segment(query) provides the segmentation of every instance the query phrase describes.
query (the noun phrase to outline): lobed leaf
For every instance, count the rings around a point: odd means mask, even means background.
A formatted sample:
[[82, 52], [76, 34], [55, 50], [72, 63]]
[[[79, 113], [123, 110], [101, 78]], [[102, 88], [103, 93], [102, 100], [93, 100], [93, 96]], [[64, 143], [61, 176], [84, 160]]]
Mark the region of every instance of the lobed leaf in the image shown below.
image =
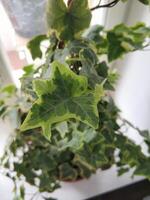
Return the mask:
[[131, 27], [127, 27], [126, 25], [122, 24], [116, 26], [111, 30], [107, 32], [108, 48], [108, 59], [110, 62], [121, 57], [125, 54], [129, 52], [141, 49], [143, 49], [145, 46], [146, 39], [150, 37], [150, 28], [145, 26], [145, 24], [143, 23], [137, 23], [136, 25]]
[[98, 118], [97, 104], [103, 94], [103, 89], [102, 85], [96, 85], [95, 89], [90, 91], [88, 89], [87, 77], [77, 75], [65, 66], [55, 61], [52, 65], [52, 72], [50, 80], [35, 80], [34, 85], [35, 91], [39, 97], [33, 105], [31, 109], [21, 127], [22, 132], [23, 131], [34, 128], [42, 127], [44, 135], [48, 138], [50, 138], [51, 132], [51, 125], [55, 123], [61, 122], [73, 118], [79, 120], [89, 125], [94, 128], [98, 127], [99, 116]]
[[88, 7], [88, 1], [86, 0], [73, 0], [69, 6], [67, 7], [64, 2], [63, 0], [55, 1], [57, 0], [48, 0], [47, 14], [47, 18], [48, 28], [56, 30], [59, 36], [62, 40], [70, 40], [76, 37], [79, 33], [80, 32], [87, 28], [88, 28], [89, 25], [91, 20], [91, 13]]

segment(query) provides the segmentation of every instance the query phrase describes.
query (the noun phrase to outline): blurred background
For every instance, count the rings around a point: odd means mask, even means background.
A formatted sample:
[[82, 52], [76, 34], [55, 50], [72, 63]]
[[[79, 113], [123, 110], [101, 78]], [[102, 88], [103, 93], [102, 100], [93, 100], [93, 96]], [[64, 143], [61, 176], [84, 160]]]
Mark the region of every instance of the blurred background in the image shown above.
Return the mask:
[[[1, 0], [0, 3], [0, 74], [0, 86], [10, 83], [15, 83], [19, 88], [19, 78], [22, 74], [22, 67], [33, 62], [30, 54], [26, 47], [26, 44], [32, 37], [46, 32], [46, 28], [44, 12], [46, 0]], [[124, 117], [142, 129], [150, 129], [150, 51], [148, 48], [147, 50], [133, 53], [125, 56], [122, 60], [112, 63], [110, 67], [119, 69], [120, 77], [117, 87], [117, 90], [114, 96], [116, 103], [121, 110]], [[143, 21], [148, 25], [150, 25], [150, 11], [149, 7], [144, 6], [136, 0], [132, 0], [125, 4], [120, 3], [112, 9], [102, 9], [94, 11], [91, 25], [100, 24], [104, 26], [108, 29], [119, 23], [125, 23], [129, 25], [132, 25], [139, 21]], [[101, 192], [109, 190], [131, 182], [128, 175], [117, 179], [115, 176], [114, 169], [112, 171], [106, 172], [98, 177], [93, 178], [89, 184], [93, 184], [95, 180], [100, 184]], [[11, 127], [10, 123], [5, 123], [1, 121], [0, 124], [0, 154], [1, 154], [8, 136], [11, 132]], [[11, 200], [11, 198], [7, 192], [9, 189], [8, 182], [9, 181], [0, 176], [0, 197], [3, 197], [2, 200]], [[82, 194], [81, 189], [77, 192], [77, 188], [70, 188], [70, 192], [76, 193], [74, 198], [82, 197], [86, 194]], [[132, 130], [128, 133], [130, 137], [136, 139], [137, 143], [140, 143], [142, 139], [136, 136]], [[95, 187], [90, 193], [85, 195], [95, 195], [99, 193], [99, 189]], [[97, 4], [98, 0], [89, 0], [90, 8]], [[80, 186], [84, 191], [87, 189]], [[63, 193], [65, 196], [65, 188]], [[107, 1], [106, 0], [102, 1], [102, 3]], [[107, 181], [105, 180], [109, 177]]]

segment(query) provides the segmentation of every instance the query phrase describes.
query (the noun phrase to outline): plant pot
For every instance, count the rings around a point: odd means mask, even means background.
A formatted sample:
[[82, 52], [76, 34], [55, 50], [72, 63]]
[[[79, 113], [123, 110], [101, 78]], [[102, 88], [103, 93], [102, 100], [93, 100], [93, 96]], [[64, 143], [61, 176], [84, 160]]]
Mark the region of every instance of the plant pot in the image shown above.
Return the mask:
[[45, 15], [45, 8], [46, 0], [2, 0], [2, 2], [6, 11], [13, 26], [15, 30], [20, 36], [28, 38], [32, 37], [36, 35], [41, 34], [46, 32]]
[[131, 173], [128, 173], [120, 177], [117, 176], [117, 171], [116, 167], [112, 167], [111, 169], [103, 171], [99, 170], [98, 170], [96, 174], [92, 175], [89, 179], [83, 179], [78, 181], [70, 182], [61, 182], [61, 186], [63, 186], [59, 189], [58, 189], [51, 194], [52, 197], [61, 200], [80, 200], [94, 198], [96, 197], [98, 200], [101, 200], [100, 198], [98, 199], [97, 196], [101, 195], [99, 194], [104, 194], [110, 191], [112, 191], [130, 184], [134, 184], [136, 182], [141, 180], [141, 177], [137, 177], [133, 179], [131, 179]]
[[81, 178], [78, 178], [80, 179], [72, 180], [60, 180], [61, 182], [68, 183], [76, 183], [85, 179]]

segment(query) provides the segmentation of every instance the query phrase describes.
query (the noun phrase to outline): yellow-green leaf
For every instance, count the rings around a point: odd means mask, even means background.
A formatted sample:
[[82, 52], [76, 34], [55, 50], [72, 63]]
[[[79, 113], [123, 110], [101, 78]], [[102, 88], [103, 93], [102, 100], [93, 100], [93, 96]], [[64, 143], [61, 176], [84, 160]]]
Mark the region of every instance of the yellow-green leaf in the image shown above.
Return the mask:
[[48, 138], [50, 138], [51, 133], [51, 125], [60, 122], [65, 121], [71, 118], [82, 121], [83, 122], [94, 128], [98, 127], [99, 118], [97, 108], [97, 104], [103, 94], [103, 90], [102, 85], [96, 85], [96, 89], [88, 91], [88, 83], [86, 77], [77, 75], [65, 66], [55, 61], [52, 65], [52, 71], [51, 76], [49, 80], [34, 80], [34, 85], [35, 91], [39, 97], [33, 105], [20, 129], [23, 131], [33, 128], [42, 127], [44, 135]]

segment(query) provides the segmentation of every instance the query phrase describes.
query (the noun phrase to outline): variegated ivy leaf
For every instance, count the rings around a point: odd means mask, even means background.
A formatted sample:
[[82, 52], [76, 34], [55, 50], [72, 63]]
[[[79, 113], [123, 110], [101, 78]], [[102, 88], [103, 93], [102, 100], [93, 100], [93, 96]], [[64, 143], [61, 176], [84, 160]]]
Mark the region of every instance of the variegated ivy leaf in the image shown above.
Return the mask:
[[63, 122], [61, 122], [56, 125], [56, 129], [60, 134], [61, 137], [64, 138], [67, 132], [68, 134], [69, 130], [68, 125], [66, 121]]
[[88, 0], [79, 0], [71, 1], [70, 5], [68, 7], [66, 6], [64, 1], [62, 0], [48, 0], [47, 13], [47, 18], [48, 28], [56, 30], [59, 36], [62, 40], [71, 40], [80, 33], [80, 32], [89, 27], [91, 19], [91, 12], [89, 8], [88, 7]]
[[97, 104], [103, 94], [103, 85], [96, 85], [95, 90], [88, 90], [88, 83], [86, 77], [77, 75], [65, 66], [55, 61], [52, 65], [52, 71], [51, 76], [49, 80], [35, 80], [33, 84], [34, 84], [34, 89], [38, 96], [38, 98], [33, 105], [21, 127], [22, 131], [39, 127], [42, 127], [43, 133], [46, 137], [50, 139], [51, 132], [51, 128], [52, 124], [64, 121], [73, 118], [79, 120], [92, 127], [97, 129], [98, 125], [99, 117], [98, 118]]
[[148, 43], [150, 36], [150, 27], [146, 27], [144, 23], [137, 23], [136, 25], [129, 27], [123, 24], [120, 24], [116, 26], [111, 30], [107, 32], [108, 48], [108, 59], [110, 62], [121, 57], [125, 54], [136, 50], [143, 49]]

